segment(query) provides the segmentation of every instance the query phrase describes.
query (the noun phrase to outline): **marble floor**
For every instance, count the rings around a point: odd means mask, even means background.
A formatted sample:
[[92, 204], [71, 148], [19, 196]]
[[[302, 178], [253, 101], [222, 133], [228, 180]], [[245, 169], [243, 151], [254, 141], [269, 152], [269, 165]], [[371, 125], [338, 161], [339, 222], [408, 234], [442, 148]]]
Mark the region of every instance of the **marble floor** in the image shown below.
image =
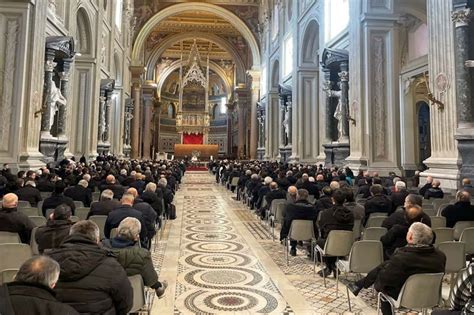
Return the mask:
[[[340, 284], [337, 297], [335, 282], [331, 277], [325, 288], [321, 277], [313, 274], [313, 263], [306, 258], [306, 252], [301, 249], [296, 257], [290, 257], [289, 267], [286, 263], [284, 248], [277, 240], [273, 241], [269, 229], [231, 193], [222, 186], [216, 184], [213, 176], [206, 172], [187, 172], [180, 189], [174, 198], [177, 211], [177, 219], [169, 222], [158, 240], [154, 245], [152, 256], [157, 270], [160, 274], [160, 279], [169, 281], [169, 289], [164, 298], [154, 300], [151, 314], [361, 314], [375, 314], [375, 299], [372, 290], [364, 290], [357, 298], [351, 296], [352, 312], [349, 312], [345, 287]], [[277, 228], [274, 235], [278, 235]]]

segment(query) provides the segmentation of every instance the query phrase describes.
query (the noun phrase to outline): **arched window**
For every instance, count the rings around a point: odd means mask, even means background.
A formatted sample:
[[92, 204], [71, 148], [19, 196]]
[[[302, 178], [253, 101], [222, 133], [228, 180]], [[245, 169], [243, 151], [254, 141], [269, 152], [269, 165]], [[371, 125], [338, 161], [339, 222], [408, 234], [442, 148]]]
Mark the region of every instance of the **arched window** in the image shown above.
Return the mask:
[[349, 20], [349, 0], [325, 0], [324, 6], [325, 32], [325, 38], [326, 42], [327, 42], [334, 38], [342, 32], [348, 26]]
[[319, 35], [319, 24], [314, 20], [309, 23], [304, 35], [302, 45], [302, 59], [303, 63], [313, 64], [318, 65]]
[[92, 50], [91, 43], [92, 43], [91, 38], [90, 23], [86, 12], [84, 8], [80, 8], [77, 13], [77, 33], [76, 50], [80, 53], [84, 55], [91, 54]]
[[173, 104], [172, 103], [168, 105], [168, 118], [173, 119], [175, 118], [175, 109]]
[[293, 69], [293, 60], [294, 62], [293, 53], [293, 37], [290, 33], [285, 39], [283, 45], [284, 43], [283, 52], [283, 77], [289, 76], [292, 73]]

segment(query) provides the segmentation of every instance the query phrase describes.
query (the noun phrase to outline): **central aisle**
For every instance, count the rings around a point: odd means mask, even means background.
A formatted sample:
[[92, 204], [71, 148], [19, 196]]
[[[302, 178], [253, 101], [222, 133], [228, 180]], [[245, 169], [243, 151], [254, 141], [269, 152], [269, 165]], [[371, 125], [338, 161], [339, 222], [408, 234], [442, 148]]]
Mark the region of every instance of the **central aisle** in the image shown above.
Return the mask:
[[[152, 314], [316, 314], [329, 313], [318, 311], [311, 299], [307, 300], [292, 280], [299, 281], [309, 277], [314, 278], [310, 262], [306, 258], [302, 265], [297, 261], [293, 266], [301, 269], [306, 274], [293, 276], [277, 263], [282, 257], [282, 245], [272, 241], [261, 223], [239, 202], [232, 199], [232, 195], [222, 186], [216, 184], [213, 176], [206, 172], [187, 172], [180, 189], [175, 198], [178, 219], [169, 222], [153, 256], [162, 280], [168, 280], [169, 288], [165, 297], [161, 300], [155, 299]], [[342, 287], [338, 298], [327, 300], [322, 303], [335, 302], [339, 305], [346, 303], [345, 292]], [[267, 246], [276, 246], [277, 252]], [[352, 308], [362, 309], [355, 304]], [[319, 279], [314, 280], [320, 285]], [[337, 312], [336, 304], [333, 311]]]

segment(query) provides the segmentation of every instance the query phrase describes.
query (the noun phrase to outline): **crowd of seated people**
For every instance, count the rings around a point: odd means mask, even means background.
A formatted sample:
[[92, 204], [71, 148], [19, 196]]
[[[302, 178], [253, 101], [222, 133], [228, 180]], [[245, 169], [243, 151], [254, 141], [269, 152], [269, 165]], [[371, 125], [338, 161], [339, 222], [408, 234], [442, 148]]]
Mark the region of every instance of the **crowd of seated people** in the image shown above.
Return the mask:
[[[444, 272], [446, 256], [434, 247], [436, 236], [431, 227], [431, 217], [423, 211], [423, 205], [430, 199], [443, 199], [445, 195], [438, 180], [428, 176], [418, 191], [415, 186], [409, 191], [407, 187], [407, 181], [393, 173], [382, 179], [377, 172], [360, 171], [356, 177], [349, 168], [335, 168], [327, 169], [322, 166], [294, 165], [276, 162], [252, 161], [245, 162], [223, 161], [216, 161], [209, 164], [210, 170], [215, 173], [217, 183], [232, 183], [234, 177], [239, 178], [236, 187], [237, 195], [236, 199], [246, 198], [249, 207], [263, 218], [265, 213], [269, 211], [273, 200], [285, 199], [279, 240], [286, 240], [293, 220], [312, 220], [317, 239], [317, 244], [323, 248], [330, 231], [337, 230], [353, 230], [355, 222], [366, 224], [371, 216], [384, 216], [381, 226], [387, 229], [386, 233], [380, 238], [383, 248], [384, 263], [377, 268], [361, 281], [349, 285], [356, 296], [360, 290], [375, 285], [376, 289], [396, 299], [404, 283], [410, 275], [419, 273]], [[456, 194], [456, 202], [446, 207], [440, 214], [447, 218], [447, 227], [453, 227], [458, 221], [474, 221], [474, 207], [471, 203], [471, 188], [469, 180], [463, 179], [461, 190]], [[467, 296], [457, 297], [463, 301], [449, 310], [460, 314], [459, 310], [474, 311], [472, 291]], [[323, 269], [317, 273], [321, 276], [336, 275], [336, 257], [325, 257], [321, 257], [325, 264]], [[289, 255], [297, 256], [298, 241], [290, 240]], [[382, 307], [383, 314], [391, 314], [390, 305], [386, 303]], [[472, 279], [472, 263], [469, 275], [465, 276], [463, 280]], [[466, 288], [460, 285], [462, 289], [465, 295]], [[267, 202], [262, 206], [262, 199]]]
[[[133, 304], [132, 288], [127, 276], [142, 275], [144, 285], [154, 289], [159, 298], [164, 296], [167, 286], [166, 281], [159, 281], [150, 254], [151, 241], [165, 216], [171, 208], [174, 196], [186, 168], [184, 163], [173, 161], [151, 161], [119, 160], [111, 156], [100, 156], [97, 160], [88, 163], [66, 160], [61, 162], [58, 168], [43, 168], [37, 171], [20, 172], [13, 176], [9, 166], [5, 165], [0, 178], [3, 199], [0, 211], [0, 231], [18, 233], [22, 243], [30, 244], [34, 228], [34, 238], [39, 255], [25, 262], [17, 274], [14, 282], [0, 288], [0, 299], [5, 298], [6, 303], [0, 303], [0, 314], [128, 314]], [[17, 208], [20, 200], [28, 201], [31, 206], [42, 204], [38, 210], [46, 216], [46, 210], [52, 209], [44, 226], [36, 227], [32, 220]], [[72, 219], [79, 201], [86, 207], [90, 207], [87, 218], [98, 215], [107, 216], [103, 230], [106, 238], [101, 239], [99, 226], [92, 220], [83, 220], [73, 223]], [[100, 201], [93, 201], [93, 193], [100, 194]], [[50, 196], [43, 199], [41, 194], [47, 192]]]

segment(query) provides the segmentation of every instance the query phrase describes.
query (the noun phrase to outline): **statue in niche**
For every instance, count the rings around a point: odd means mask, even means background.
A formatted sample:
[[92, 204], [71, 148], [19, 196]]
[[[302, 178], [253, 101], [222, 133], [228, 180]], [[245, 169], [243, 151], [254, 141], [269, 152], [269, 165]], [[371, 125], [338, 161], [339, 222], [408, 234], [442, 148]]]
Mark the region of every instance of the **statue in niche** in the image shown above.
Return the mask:
[[52, 127], [54, 122], [54, 118], [55, 114], [59, 111], [59, 107], [62, 106], [66, 106], [67, 102], [66, 98], [62, 95], [61, 91], [56, 85], [54, 81], [50, 81], [51, 86], [50, 99], [51, 103], [50, 110], [49, 129], [50, 131]]
[[336, 143], [337, 141], [338, 143], [342, 136], [343, 130], [343, 123], [342, 119], [343, 115], [342, 96], [342, 92], [339, 90], [331, 90], [329, 86], [331, 85], [326, 85], [326, 88], [322, 89], [327, 93], [328, 97], [330, 97], [337, 98], [338, 102], [335, 110], [333, 116], [337, 121], [337, 129], [338, 133]]
[[289, 132], [289, 110], [287, 106], [285, 106], [284, 109], [284, 117], [282, 125], [283, 125], [284, 139], [284, 145], [286, 145], [288, 144]]

